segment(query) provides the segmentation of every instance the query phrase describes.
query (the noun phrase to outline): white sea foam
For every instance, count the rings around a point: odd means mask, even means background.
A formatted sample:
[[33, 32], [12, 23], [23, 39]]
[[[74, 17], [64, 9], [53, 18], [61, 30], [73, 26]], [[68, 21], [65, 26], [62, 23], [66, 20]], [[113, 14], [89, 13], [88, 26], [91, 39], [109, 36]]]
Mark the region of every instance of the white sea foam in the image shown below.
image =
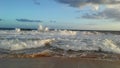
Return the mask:
[[104, 47], [103, 45], [102, 48], [104, 51], [108, 51], [118, 53], [120, 53], [120, 47], [117, 45], [111, 40], [105, 39], [103, 43]]
[[63, 35], [76, 35], [78, 33], [74, 31], [70, 31], [64, 30], [59, 32]]
[[13, 50], [19, 50], [31, 48], [35, 48], [45, 46], [46, 43], [49, 43], [51, 46], [61, 48], [65, 50], [69, 50], [69, 49], [77, 51], [80, 50], [99, 50], [100, 47], [102, 51], [112, 52], [115, 53], [119, 53], [120, 55], [120, 35], [110, 34], [111, 33], [107, 34], [96, 32], [90, 32], [84, 31], [86, 32], [82, 31], [83, 32], [77, 31], [66, 31], [68, 30], [61, 31], [63, 30], [59, 31], [48, 31], [44, 32], [34, 31], [22, 31], [18, 32], [9, 30], [2, 31], [1, 29], [0, 34], [0, 48], [4, 49]]
[[39, 25], [37, 30], [39, 31], [43, 31], [48, 32], [49, 30], [49, 28], [48, 27], [44, 27], [41, 25]]
[[16, 28], [15, 30], [16, 32], [20, 32], [22, 30], [20, 28]]
[[39, 24], [38, 31], [43, 31], [43, 27], [44, 26], [40, 25]]
[[53, 39], [37, 40], [38, 41], [34, 40], [35, 41], [30, 40], [26, 41], [28, 40], [24, 41], [22, 41], [17, 39], [15, 40], [4, 40], [1, 42], [0, 43], [0, 48], [6, 49], [9, 50], [18, 50], [31, 48], [35, 48], [43, 46], [45, 46], [45, 43], [47, 43], [51, 44], [53, 41]]

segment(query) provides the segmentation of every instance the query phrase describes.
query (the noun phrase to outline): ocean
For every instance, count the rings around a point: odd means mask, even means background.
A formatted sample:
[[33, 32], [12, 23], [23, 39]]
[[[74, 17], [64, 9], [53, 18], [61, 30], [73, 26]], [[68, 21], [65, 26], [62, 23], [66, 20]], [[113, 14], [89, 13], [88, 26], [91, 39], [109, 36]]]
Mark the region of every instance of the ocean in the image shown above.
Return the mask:
[[62, 30], [48, 30], [47, 28], [44, 30], [25, 30], [21, 30], [17, 28], [14, 30], [0, 30], [0, 54], [3, 55], [8, 55], [15, 54], [19, 55], [40, 54], [45, 54], [43, 53], [50, 55], [57, 56], [61, 56], [74, 57], [88, 54], [88, 53], [97, 54], [120, 54], [120, 37], [119, 32], [115, 32], [97, 31], [80, 31]]

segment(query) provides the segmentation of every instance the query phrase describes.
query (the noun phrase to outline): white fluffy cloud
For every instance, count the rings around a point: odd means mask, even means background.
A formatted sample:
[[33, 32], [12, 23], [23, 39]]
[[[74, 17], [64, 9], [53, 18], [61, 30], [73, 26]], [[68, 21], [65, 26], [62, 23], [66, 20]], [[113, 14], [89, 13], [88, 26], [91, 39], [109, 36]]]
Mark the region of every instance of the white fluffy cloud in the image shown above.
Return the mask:
[[93, 19], [109, 19], [120, 20], [120, 10], [113, 8], [108, 8], [103, 11], [96, 14], [86, 14], [82, 16], [82, 18]]
[[99, 5], [113, 5], [120, 4], [120, 0], [54, 0], [60, 3], [67, 4], [72, 7], [77, 7], [78, 8], [88, 6], [94, 7], [92, 8], [97, 10], [99, 7]]
[[89, 4], [119, 4], [120, 2], [120, 0], [55, 0], [55, 1], [66, 4], [69, 4], [70, 6], [77, 7]]
[[82, 18], [93, 19], [113, 19], [117, 21], [120, 21], [120, 12], [119, 5], [114, 5], [116, 6], [109, 6], [104, 10], [101, 12], [99, 12], [95, 14], [86, 14], [82, 16]]
[[103, 5], [107, 8], [105, 9], [101, 12], [100, 12], [95, 11], [98, 12], [94, 14], [92, 13], [88, 13], [83, 15], [82, 18], [93, 19], [114, 19], [118, 21], [120, 21], [119, 18], [120, 20], [120, 8], [119, 10], [120, 4], [120, 0], [54, 0], [60, 3], [66, 4], [70, 6], [71, 7], [80, 8], [84, 8], [86, 6], [91, 6], [94, 10], [98, 10], [99, 11], [99, 6], [102, 5]]

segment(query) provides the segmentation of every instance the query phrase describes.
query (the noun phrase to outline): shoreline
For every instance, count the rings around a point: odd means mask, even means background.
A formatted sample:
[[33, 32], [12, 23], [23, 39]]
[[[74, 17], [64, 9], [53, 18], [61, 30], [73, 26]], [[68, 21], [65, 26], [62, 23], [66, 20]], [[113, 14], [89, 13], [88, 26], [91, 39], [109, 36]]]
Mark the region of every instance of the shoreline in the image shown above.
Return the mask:
[[63, 58], [58, 57], [54, 58], [56, 57], [41, 57], [39, 58], [18, 58], [20, 59], [16, 58], [10, 58], [12, 59], [8, 58], [0, 59], [0, 64], [1, 62], [0, 67], [3, 68], [119, 68], [120, 66], [120, 61], [116, 60], [115, 61], [99, 60], [89, 59], [73, 58], [61, 57]]
[[50, 58], [73, 58], [86, 59], [99, 60], [105, 60], [116, 61], [116, 60], [120, 61], [120, 54], [112, 54], [98, 53], [82, 53], [78, 55], [75, 55], [77, 56], [70, 54], [72, 55], [67, 54], [67, 55], [62, 54], [64, 55], [60, 54], [54, 53], [47, 51], [45, 51], [43, 52], [31, 54], [5, 54], [1, 55], [3, 54], [0, 55], [0, 59], [15, 59], [13, 58], [19, 59], [30, 58], [28, 59], [41, 58], [45, 57]]

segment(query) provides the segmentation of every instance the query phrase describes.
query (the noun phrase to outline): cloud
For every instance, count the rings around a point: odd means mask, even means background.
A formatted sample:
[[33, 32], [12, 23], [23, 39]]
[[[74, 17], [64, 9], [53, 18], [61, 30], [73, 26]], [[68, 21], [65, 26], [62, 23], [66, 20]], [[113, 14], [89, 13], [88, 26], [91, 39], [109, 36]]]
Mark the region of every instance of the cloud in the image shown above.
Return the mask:
[[87, 6], [91, 6], [92, 8], [97, 10], [98, 8], [99, 10], [99, 5], [103, 5], [101, 4], [107, 5], [111, 5], [112, 3], [112, 5], [116, 4], [120, 4], [120, 0], [54, 0], [57, 2], [64, 4], [66, 4], [72, 7], [81, 8]]
[[36, 0], [33, 0], [34, 4], [36, 5], [40, 5], [40, 1]]
[[86, 14], [82, 16], [82, 18], [93, 19], [114, 19], [118, 21], [120, 21], [120, 10], [116, 8], [108, 8], [103, 11], [96, 14]]
[[1, 19], [0, 19], [1, 22], [3, 20]]
[[102, 10], [104, 11], [93, 13], [87, 13], [82, 15], [84, 16], [80, 17], [76, 17], [78, 18], [82, 18], [93, 19], [112, 19], [119, 20], [120, 22], [119, 18], [120, 20], [120, 9], [119, 11], [120, 4], [120, 0], [54, 0], [60, 3], [69, 5], [71, 7], [80, 8], [84, 8], [86, 6], [91, 6], [92, 8], [93, 9], [98, 10], [100, 6], [101, 5], [105, 5], [106, 7], [106, 9]]
[[36, 20], [24, 19], [16, 19], [16, 21], [21, 22], [43, 22], [40, 20]]
[[50, 23], [56, 23], [56, 21], [54, 20], [50, 20]]
[[73, 7], [78, 7], [89, 4], [120, 4], [120, 0], [54, 0], [60, 3], [67, 4]]
[[[63, 4], [65, 4], [71, 7], [79, 8], [83, 8], [87, 6], [90, 6], [92, 10], [98, 10], [96, 11], [91, 12], [87, 13], [84, 13], [83, 16], [79, 17], [76, 18], [80, 18], [93, 19], [113, 19], [117, 21], [120, 21], [120, 8], [119, 10], [120, 4], [120, 0], [54, 0], [57, 2]], [[105, 6], [103, 10], [101, 11], [99, 11], [101, 5], [104, 5]]]
[[80, 18], [93, 19], [103, 19], [103, 17], [101, 16], [104, 16], [99, 14], [101, 13], [97, 14], [85, 14], [81, 17], [78, 18]]

